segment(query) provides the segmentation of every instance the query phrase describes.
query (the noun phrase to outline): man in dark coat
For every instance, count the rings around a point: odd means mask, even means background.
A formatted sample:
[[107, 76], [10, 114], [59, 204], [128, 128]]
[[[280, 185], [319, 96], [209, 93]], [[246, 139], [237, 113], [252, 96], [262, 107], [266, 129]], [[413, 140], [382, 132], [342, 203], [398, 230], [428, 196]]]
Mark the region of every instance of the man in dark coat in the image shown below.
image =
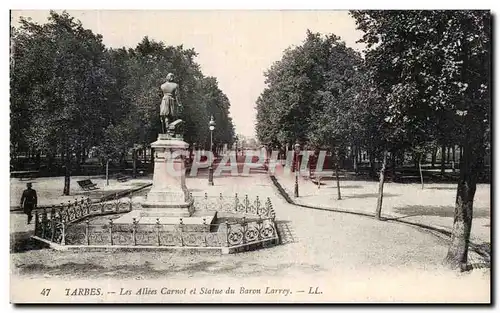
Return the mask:
[[27, 189], [23, 192], [20, 205], [23, 209], [24, 213], [28, 216], [27, 224], [30, 224], [32, 219], [32, 210], [36, 208], [37, 204], [37, 195], [36, 191], [32, 188], [32, 183], [27, 183]]

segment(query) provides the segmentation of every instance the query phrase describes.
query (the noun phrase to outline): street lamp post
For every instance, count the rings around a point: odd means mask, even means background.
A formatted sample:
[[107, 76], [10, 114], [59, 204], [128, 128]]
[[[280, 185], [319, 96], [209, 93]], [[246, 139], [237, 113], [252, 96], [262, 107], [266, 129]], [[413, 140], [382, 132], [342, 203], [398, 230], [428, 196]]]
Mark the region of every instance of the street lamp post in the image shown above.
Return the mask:
[[[213, 118], [213, 116], [212, 115], [209, 123], [210, 137], [210, 151], [212, 154], [213, 156], [213, 132], [215, 128], [215, 122]], [[213, 170], [212, 161], [214, 160], [210, 160], [209, 173], [209, 185], [213, 186], [214, 185], [213, 178]]]
[[299, 170], [300, 172], [299, 165], [300, 146], [297, 142], [294, 147], [295, 149], [295, 180], [294, 195], [296, 198], [299, 197], [299, 191], [298, 182]]

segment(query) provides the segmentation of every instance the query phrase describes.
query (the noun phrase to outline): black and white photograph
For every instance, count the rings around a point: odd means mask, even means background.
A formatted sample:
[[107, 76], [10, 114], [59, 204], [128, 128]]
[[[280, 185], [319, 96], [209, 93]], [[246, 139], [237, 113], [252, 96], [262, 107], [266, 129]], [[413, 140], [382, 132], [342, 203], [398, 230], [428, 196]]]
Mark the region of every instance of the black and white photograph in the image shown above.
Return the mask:
[[10, 179], [9, 246], [10, 303], [331, 303], [335, 304], [446, 303], [491, 304], [492, 278], [492, 80], [493, 13], [489, 10], [185, 10], [149, 9], [43, 10], [11, 9], [10, 13], [9, 76]]

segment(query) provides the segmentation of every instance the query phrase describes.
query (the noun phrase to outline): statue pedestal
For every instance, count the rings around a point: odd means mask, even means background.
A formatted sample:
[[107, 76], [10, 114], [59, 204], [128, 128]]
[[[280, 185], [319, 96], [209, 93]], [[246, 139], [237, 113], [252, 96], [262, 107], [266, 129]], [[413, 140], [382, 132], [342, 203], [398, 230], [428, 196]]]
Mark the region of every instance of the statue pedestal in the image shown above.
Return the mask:
[[216, 212], [208, 212], [200, 211], [195, 217], [194, 206], [189, 201], [189, 192], [186, 186], [185, 175], [185, 165], [183, 157], [189, 145], [180, 138], [174, 138], [166, 134], [160, 134], [157, 141], [151, 144], [154, 150], [154, 160], [155, 164], [152, 188], [147, 195], [145, 201], [141, 204], [142, 208], [138, 210], [134, 210], [114, 220], [114, 224], [130, 224], [134, 222], [141, 224], [155, 224], [159, 222], [163, 225], [175, 225], [180, 223], [182, 217], [182, 223], [189, 225], [188, 229], [195, 231], [209, 227], [208, 225], [213, 224], [216, 217]]
[[154, 151], [154, 168], [153, 185], [147, 196], [146, 200], [142, 205], [141, 217], [188, 217], [194, 213], [189, 211], [190, 204], [188, 197], [189, 193], [185, 181], [185, 169], [184, 156], [189, 145], [180, 138], [173, 138], [166, 134], [159, 134], [158, 140], [151, 144]]

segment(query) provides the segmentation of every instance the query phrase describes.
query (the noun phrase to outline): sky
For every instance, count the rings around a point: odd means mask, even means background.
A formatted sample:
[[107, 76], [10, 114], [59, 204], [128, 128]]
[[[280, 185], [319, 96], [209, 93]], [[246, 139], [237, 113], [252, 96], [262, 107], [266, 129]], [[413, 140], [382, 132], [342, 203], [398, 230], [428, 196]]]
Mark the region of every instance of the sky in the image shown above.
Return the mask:
[[[67, 10], [69, 14], [82, 22], [83, 26], [103, 36], [103, 41], [106, 46], [115, 48], [135, 46], [145, 36], [172, 46], [182, 45], [186, 48], [194, 48], [198, 55], [196, 60], [205, 76], [215, 76], [219, 83], [219, 87], [229, 98], [231, 105], [230, 111], [237, 133], [251, 137], [255, 136], [256, 110], [256, 100], [265, 87], [264, 72], [276, 61], [280, 60], [285, 49], [291, 46], [300, 45], [305, 38], [307, 29], [325, 34], [332, 33], [338, 35], [349, 46], [360, 51], [363, 46], [355, 42], [362, 37], [362, 32], [355, 29], [355, 22], [346, 11], [323, 11], [319, 10], [299, 11], [231, 11], [227, 10], [217, 11], [202, 10], [198, 11], [148, 10]], [[45, 23], [49, 14], [48, 10], [21, 10], [12, 12], [12, 21], [15, 26], [20, 16], [31, 17], [34, 22]]]

